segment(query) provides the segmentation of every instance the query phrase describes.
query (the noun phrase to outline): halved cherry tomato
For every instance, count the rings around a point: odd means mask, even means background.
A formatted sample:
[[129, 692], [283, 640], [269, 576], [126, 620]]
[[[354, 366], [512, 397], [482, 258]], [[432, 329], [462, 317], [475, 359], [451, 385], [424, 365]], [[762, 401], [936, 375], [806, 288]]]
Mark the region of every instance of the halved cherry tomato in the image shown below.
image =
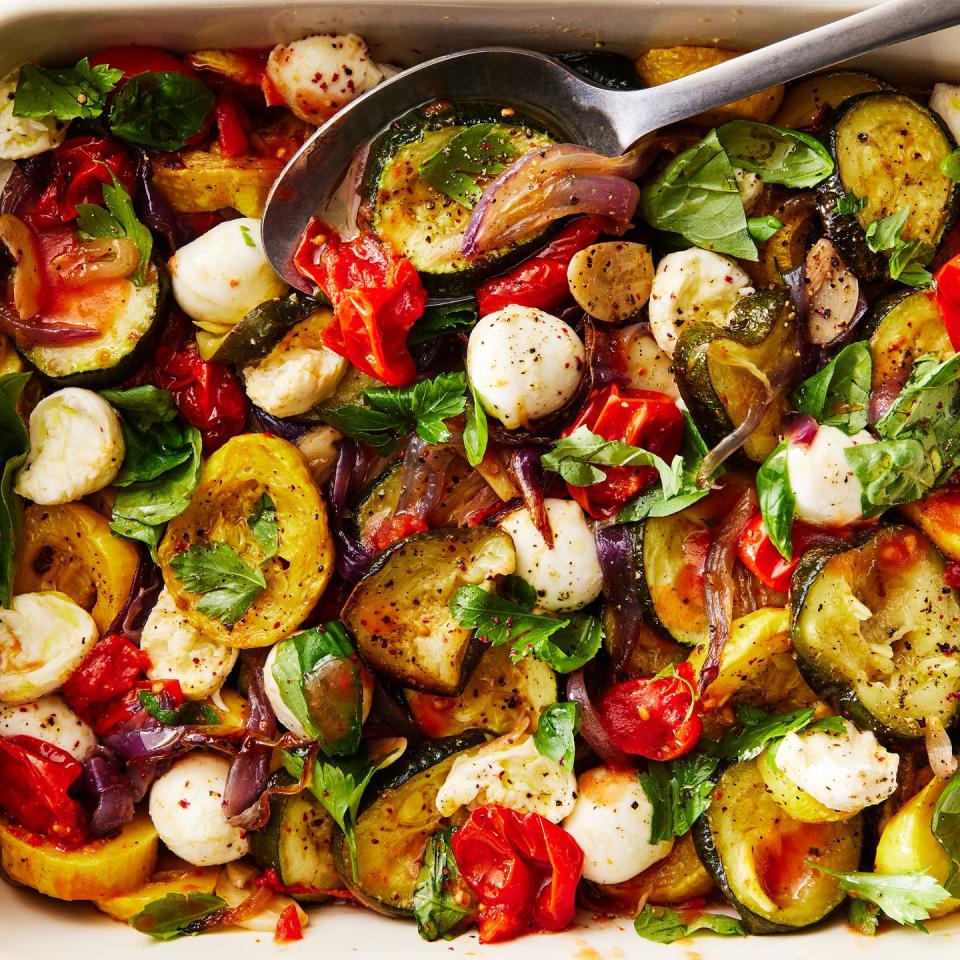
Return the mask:
[[150, 658], [121, 633], [109, 633], [100, 639], [63, 686], [63, 695], [71, 707], [81, 714], [87, 713], [92, 705], [105, 703], [127, 693], [140, 681], [151, 664]]
[[158, 696], [164, 709], [174, 710], [186, 701], [178, 680], [141, 680], [123, 695], [102, 704], [95, 705], [92, 712], [91, 721], [96, 733], [101, 736], [107, 734], [118, 726], [131, 720], [144, 710], [139, 694], [146, 690]]
[[276, 924], [274, 939], [276, 943], [282, 944], [303, 939], [302, 927], [297, 906], [291, 903], [281, 913]]
[[937, 305], [945, 324], [948, 335], [955, 350], [960, 351], [960, 253], [942, 266], [936, 273], [933, 294]]
[[60, 846], [70, 849], [80, 846], [87, 838], [86, 818], [83, 807], [67, 793], [82, 774], [82, 765], [65, 751], [45, 741], [29, 736], [0, 737], [0, 808], [18, 825], [43, 836]]
[[598, 701], [597, 709], [602, 723], [613, 744], [625, 753], [659, 761], [673, 759], [688, 752], [699, 740], [702, 730], [702, 706], [696, 694], [693, 666], [685, 661], [677, 666], [671, 675], [637, 678], [613, 684]]
[[576, 888], [582, 871], [583, 853], [574, 839], [561, 828], [535, 813], [522, 814], [496, 805], [477, 808], [453, 835], [451, 845], [458, 868], [464, 880], [479, 899], [478, 930], [482, 942], [495, 942], [513, 938], [531, 929], [558, 931], [564, 929], [574, 917]]
[[[592, 392], [579, 416], [562, 434], [567, 437], [582, 425], [607, 440], [619, 440], [650, 451], [669, 461], [679, 450], [684, 438], [685, 424], [682, 413], [670, 397], [659, 392], [621, 388], [615, 383]], [[605, 467], [606, 480], [584, 487], [567, 486], [570, 496], [591, 516], [598, 519], [610, 518], [632, 496], [655, 481], [658, 475], [654, 467]]]

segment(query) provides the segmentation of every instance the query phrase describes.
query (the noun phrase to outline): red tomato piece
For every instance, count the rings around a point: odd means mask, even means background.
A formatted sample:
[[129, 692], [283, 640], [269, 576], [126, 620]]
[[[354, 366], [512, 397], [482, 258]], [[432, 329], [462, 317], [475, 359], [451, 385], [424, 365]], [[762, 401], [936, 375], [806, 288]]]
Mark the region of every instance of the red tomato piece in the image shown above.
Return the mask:
[[229, 90], [224, 90], [218, 93], [214, 114], [221, 155], [230, 158], [247, 156], [251, 150], [248, 136], [249, 118], [246, 111], [235, 94]]
[[147, 72], [172, 72], [189, 77], [196, 78], [196, 72], [177, 57], [160, 48], [149, 46], [132, 44], [106, 48], [90, 58], [90, 66], [107, 65], [123, 72], [124, 79]]
[[91, 705], [104, 703], [127, 693], [142, 677], [151, 664], [149, 657], [131, 642], [121, 633], [108, 633], [94, 645], [92, 650], [68, 679], [63, 688], [63, 695], [72, 708], [81, 713], [88, 711]]
[[935, 276], [934, 293], [935, 300], [945, 324], [948, 335], [955, 350], [960, 350], [960, 253], [942, 266]]
[[291, 904], [281, 912], [276, 925], [274, 939], [278, 943], [286, 943], [303, 939], [302, 927], [297, 906], [295, 904]]

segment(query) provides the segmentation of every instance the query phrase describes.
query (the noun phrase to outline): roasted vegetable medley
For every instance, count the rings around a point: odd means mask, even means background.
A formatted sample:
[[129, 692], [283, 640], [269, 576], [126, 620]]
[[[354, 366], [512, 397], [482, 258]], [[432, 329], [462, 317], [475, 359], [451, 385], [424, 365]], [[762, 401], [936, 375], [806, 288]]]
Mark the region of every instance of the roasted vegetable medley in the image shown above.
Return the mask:
[[[775, 88], [646, 137], [622, 157], [604, 157], [506, 103], [432, 102], [393, 120], [359, 157], [339, 218], [317, 210], [292, 261], [312, 295], [290, 290], [265, 257], [259, 221], [270, 185], [317, 125], [399, 68], [378, 64], [359, 36], [315, 35], [264, 50], [169, 51], [120, 45], [66, 66], [25, 63], [0, 81], [0, 267], [6, 277], [0, 322], [0, 862], [9, 880], [62, 900], [84, 900], [159, 941], [233, 925], [299, 940], [314, 905], [346, 901], [413, 922], [426, 941], [472, 934], [486, 943], [569, 926], [576, 912], [632, 918], [639, 937], [667, 943], [698, 933], [731, 936], [796, 932], [839, 914], [865, 935], [899, 923], [916, 927], [960, 908], [960, 774], [953, 748], [960, 692], [960, 86], [905, 90], [864, 72], [836, 71]], [[687, 45], [627, 56], [599, 49], [558, 56], [592, 82], [622, 89], [660, 84], [738, 54]]]

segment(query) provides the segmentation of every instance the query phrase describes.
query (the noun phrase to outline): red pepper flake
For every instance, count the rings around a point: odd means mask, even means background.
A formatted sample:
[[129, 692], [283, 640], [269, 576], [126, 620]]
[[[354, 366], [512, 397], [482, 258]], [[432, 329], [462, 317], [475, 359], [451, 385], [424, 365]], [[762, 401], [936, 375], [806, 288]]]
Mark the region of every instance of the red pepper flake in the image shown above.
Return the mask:
[[947, 564], [944, 577], [944, 581], [947, 586], [956, 589], [960, 589], [960, 562], [953, 561]]

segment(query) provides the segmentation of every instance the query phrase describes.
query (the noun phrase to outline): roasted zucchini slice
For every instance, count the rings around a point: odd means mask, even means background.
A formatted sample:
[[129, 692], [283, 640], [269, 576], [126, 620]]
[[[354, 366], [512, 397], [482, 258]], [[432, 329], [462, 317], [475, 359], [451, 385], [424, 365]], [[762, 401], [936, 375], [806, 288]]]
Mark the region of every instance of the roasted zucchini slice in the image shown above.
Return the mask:
[[845, 898], [837, 880], [805, 864], [806, 859], [835, 871], [857, 870], [860, 860], [862, 841], [862, 822], [859, 816], [846, 821], [809, 824], [792, 819], [766, 791], [755, 761], [732, 765], [719, 778], [711, 806], [694, 824], [693, 833], [699, 857], [727, 898], [740, 914], [747, 931], [754, 934], [787, 933], [816, 924], [830, 914]]
[[[683, 327], [674, 355], [674, 369], [681, 395], [701, 431], [710, 442], [717, 443], [744, 421], [750, 408], [757, 404], [770, 386], [781, 383], [789, 390], [799, 373], [796, 344], [798, 335], [795, 313], [786, 292], [770, 290], [748, 294], [737, 303], [728, 327], [702, 321]], [[761, 463], [778, 443], [781, 423], [789, 408], [783, 389], [742, 449], [747, 457]]]
[[[333, 565], [333, 546], [328, 527], [325, 503], [302, 454], [293, 444], [268, 434], [242, 434], [228, 441], [205, 461], [199, 483], [186, 510], [169, 523], [158, 553], [164, 580], [180, 611], [202, 633], [232, 647], [268, 647], [294, 632], [317, 602], [326, 587]], [[225, 543], [248, 565], [261, 568], [267, 583], [241, 618], [229, 626], [198, 609], [205, 594], [190, 592], [178, 577], [170, 561], [190, 545]], [[248, 522], [258, 501], [266, 493], [276, 507], [279, 542], [278, 554], [267, 559]]]
[[774, 121], [777, 126], [800, 130], [807, 129], [819, 124], [827, 113], [856, 95], [892, 89], [887, 83], [865, 72], [846, 70], [825, 73], [807, 77], [789, 85]]
[[496, 579], [515, 570], [515, 556], [511, 538], [502, 531], [484, 527], [465, 529], [443, 529], [405, 539], [391, 547], [351, 593], [342, 612], [342, 620], [355, 636], [359, 653], [373, 670], [408, 688], [442, 696], [459, 695], [482, 649], [472, 630], [461, 628], [448, 607], [457, 589], [468, 584], [492, 586]]
[[105, 280], [82, 287], [58, 291], [54, 305], [44, 315], [48, 321], [97, 326], [100, 332], [97, 337], [72, 343], [28, 346], [17, 344], [18, 351], [41, 375], [56, 386], [106, 387], [129, 376], [153, 350], [161, 330], [168, 285], [165, 273], [151, 265], [146, 283], [138, 288], [128, 279]]
[[51, 591], [64, 593], [91, 614], [101, 634], [105, 632], [124, 607], [131, 589], [140, 558], [139, 550], [133, 542], [114, 536], [106, 517], [81, 502], [49, 506], [34, 504], [26, 509], [14, 576], [14, 594]]
[[342, 881], [360, 902], [379, 912], [394, 916], [413, 916], [413, 892], [428, 840], [438, 830], [450, 824], [436, 809], [436, 796], [457, 757], [464, 751], [477, 747], [484, 742], [484, 735], [474, 732], [424, 743], [385, 771], [382, 777], [375, 778], [364, 795], [362, 811], [355, 828], [359, 867], [358, 880], [353, 880], [348, 849], [342, 834], [338, 832], [333, 841], [334, 861]]
[[483, 653], [462, 694], [456, 697], [438, 697], [407, 689], [405, 696], [415, 721], [424, 734], [432, 738], [454, 735], [470, 729], [482, 729], [498, 735], [508, 733], [520, 718], [529, 717], [534, 727], [543, 709], [556, 702], [558, 697], [556, 674], [547, 663], [529, 656], [514, 664], [511, 660], [509, 645], [489, 648]]
[[[467, 261], [460, 252], [471, 209], [427, 183], [420, 175], [420, 166], [446, 147], [459, 134], [476, 123], [493, 123], [490, 134], [507, 139], [518, 157], [529, 150], [555, 142], [546, 131], [522, 118], [503, 119], [502, 106], [478, 104], [454, 104], [444, 111], [418, 109], [400, 118], [372, 145], [364, 178], [364, 188], [370, 210], [365, 211], [370, 228], [413, 263], [430, 292], [437, 296], [457, 296], [471, 292], [476, 280], [502, 269], [529, 249], [530, 243], [505, 247]], [[474, 178], [482, 187], [493, 174]]]
[[[318, 891], [329, 891], [339, 888], [340, 879], [333, 860], [332, 841], [336, 828], [333, 819], [308, 790], [295, 795], [272, 795], [269, 821], [261, 829], [248, 833], [251, 854], [261, 869], [273, 868], [285, 886]], [[315, 903], [330, 899], [328, 894], [311, 892], [291, 894], [300, 902]], [[294, 782], [284, 771], [277, 771], [269, 786], [288, 786]]]
[[956, 592], [944, 585], [945, 562], [925, 535], [909, 527], [893, 526], [879, 529], [861, 546], [832, 553], [829, 549], [813, 549], [804, 556], [793, 576], [791, 596], [791, 626], [795, 653], [803, 675], [816, 692], [832, 701], [837, 710], [888, 741], [921, 739], [927, 718], [935, 716], [947, 727], [955, 720], [960, 680], [960, 605]]
[[[843, 255], [845, 263], [861, 280], [878, 281], [887, 278], [887, 257], [868, 248], [865, 235], [870, 223], [909, 207], [909, 212], [901, 234], [904, 241], [919, 240], [931, 244], [931, 254], [956, 216], [960, 197], [958, 186], [941, 171], [941, 164], [955, 147], [953, 139], [933, 112], [905, 95], [893, 92], [876, 92], [851, 98], [838, 110], [828, 132], [828, 143], [836, 164], [834, 174], [818, 187], [817, 201], [826, 233]], [[866, 202], [857, 213], [842, 214], [837, 211], [837, 202], [847, 195]]]

